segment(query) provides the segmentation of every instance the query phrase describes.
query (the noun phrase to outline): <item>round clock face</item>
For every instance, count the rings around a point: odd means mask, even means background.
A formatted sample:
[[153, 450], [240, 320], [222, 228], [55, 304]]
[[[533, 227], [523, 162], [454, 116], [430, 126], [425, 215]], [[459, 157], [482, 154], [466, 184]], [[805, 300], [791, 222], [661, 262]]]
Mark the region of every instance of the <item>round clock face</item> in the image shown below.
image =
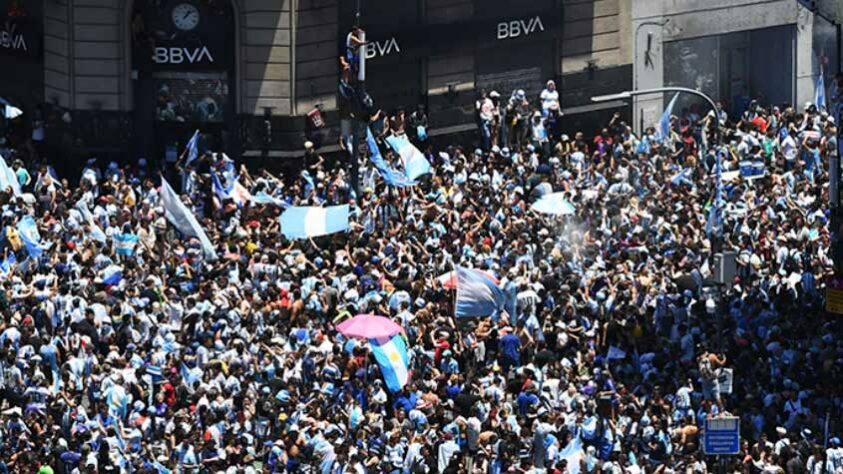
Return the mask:
[[198, 9], [194, 5], [186, 3], [180, 3], [172, 9], [172, 19], [173, 23], [178, 29], [186, 31], [194, 29], [199, 24], [200, 16]]

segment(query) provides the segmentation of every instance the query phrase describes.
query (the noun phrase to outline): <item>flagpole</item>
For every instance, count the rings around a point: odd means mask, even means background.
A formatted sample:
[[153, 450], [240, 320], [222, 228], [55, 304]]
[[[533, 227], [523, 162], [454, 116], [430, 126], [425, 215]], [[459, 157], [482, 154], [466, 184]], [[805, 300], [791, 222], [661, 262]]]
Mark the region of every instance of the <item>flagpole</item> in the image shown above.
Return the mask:
[[462, 335], [459, 326], [456, 315], [457, 293], [459, 290], [459, 279], [457, 273], [457, 269], [452, 259], [451, 261], [452, 271], [456, 282], [453, 294], [453, 305], [452, 317], [454, 325], [455, 332], [457, 336], [457, 342], [462, 352], [464, 348]]

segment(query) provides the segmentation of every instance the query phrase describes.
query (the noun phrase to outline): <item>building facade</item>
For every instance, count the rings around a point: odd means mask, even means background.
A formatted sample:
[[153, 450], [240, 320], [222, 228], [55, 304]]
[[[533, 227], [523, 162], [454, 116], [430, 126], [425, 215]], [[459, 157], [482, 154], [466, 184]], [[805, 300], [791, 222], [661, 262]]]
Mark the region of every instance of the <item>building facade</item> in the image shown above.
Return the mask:
[[[49, 135], [55, 149], [82, 157], [175, 159], [195, 129], [202, 130], [202, 147], [223, 149], [233, 156], [284, 158], [298, 156], [309, 130], [307, 115], [318, 105], [327, 128], [319, 138], [328, 149], [338, 135], [338, 57], [344, 52], [346, 35], [354, 20], [357, 2], [337, 0], [0, 0], [7, 30], [0, 40], [0, 64], [7, 73], [0, 80], [0, 95], [30, 109], [44, 107], [43, 115], [63, 118]], [[505, 97], [520, 88], [537, 95], [548, 79], [556, 79], [571, 128], [600, 112], [587, 98], [628, 86], [632, 77], [630, 36], [632, 0], [537, 0], [525, 3], [502, 0], [364, 0], [361, 20], [370, 40], [367, 86], [378, 106], [386, 110], [427, 105], [433, 135], [473, 130], [476, 92], [495, 90]]]
[[[650, 0], [634, 3], [632, 12], [633, 76], [632, 89], [646, 89], [672, 85], [697, 88], [721, 103], [732, 113], [741, 113], [752, 99], [759, 99], [764, 103], [801, 105], [813, 100], [816, 80], [821, 70], [825, 72], [827, 85], [835, 74], [837, 65], [834, 29], [794, 0], [711, 0], [703, 3], [693, 0]], [[670, 95], [655, 94], [636, 97], [632, 102], [633, 122], [637, 129], [657, 123]], [[679, 95], [676, 108], [701, 106], [694, 97]]]
[[[344, 52], [346, 35], [355, 20], [357, 1], [336, 0], [0, 0], [0, 67], [13, 73], [0, 76], [0, 95], [48, 117], [60, 115], [63, 120], [47, 134], [55, 150], [81, 157], [176, 159], [195, 129], [202, 130], [202, 147], [226, 150], [232, 156], [278, 159], [300, 157], [303, 142], [310, 136], [329, 151], [339, 135], [338, 91], [339, 57]], [[593, 104], [589, 97], [636, 88], [682, 85], [698, 88], [733, 106], [755, 96], [777, 103], [811, 101], [818, 70], [836, 71], [834, 29], [791, 0], [713, 0], [702, 6], [696, 0], [534, 0], [526, 3], [507, 0], [363, 0], [360, 20], [368, 35], [367, 88], [378, 107], [388, 111], [426, 105], [433, 137], [476, 130], [474, 103], [481, 91], [495, 90], [506, 98], [517, 88], [535, 96], [551, 78], [560, 89], [567, 130], [592, 130], [622, 103]], [[664, 95], [640, 97], [626, 110], [635, 127], [655, 123], [664, 106]], [[316, 136], [307, 115], [318, 105], [326, 128]], [[694, 106], [690, 98], [682, 98], [682, 107]]]

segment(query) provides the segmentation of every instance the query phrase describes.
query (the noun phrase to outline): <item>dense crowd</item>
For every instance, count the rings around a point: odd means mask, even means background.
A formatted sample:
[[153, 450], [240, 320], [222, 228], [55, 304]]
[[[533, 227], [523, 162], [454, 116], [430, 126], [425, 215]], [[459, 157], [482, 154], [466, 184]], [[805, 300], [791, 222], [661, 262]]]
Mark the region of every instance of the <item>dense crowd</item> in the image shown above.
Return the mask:
[[[162, 206], [159, 173], [142, 162], [120, 165], [91, 160], [79, 181], [57, 180], [21, 132], [26, 122], [2, 123], [7, 140], [2, 151], [23, 191], [17, 196], [10, 186], [0, 194], [2, 230], [0, 361], [0, 472], [97, 473], [109, 472], [194, 473], [318, 472], [323, 473], [706, 473], [719, 468], [700, 446], [706, 418], [739, 416], [742, 441], [739, 455], [724, 457], [722, 469], [732, 472], [833, 474], [842, 472], [843, 350], [840, 319], [824, 312], [824, 283], [831, 272], [827, 161], [837, 150], [834, 119], [811, 106], [701, 112], [695, 107], [675, 112], [667, 132], [650, 128], [638, 136], [617, 115], [594, 138], [559, 134], [559, 95], [550, 83], [539, 99], [515, 90], [507, 101], [494, 90], [477, 101], [481, 148], [432, 149], [419, 131], [419, 110], [408, 133], [433, 165], [433, 174], [414, 187], [388, 187], [365, 157], [361, 161], [361, 192], [353, 193], [344, 159], [332, 167], [310, 147], [301, 175], [276, 177], [264, 170], [239, 169], [239, 182], [254, 195], [278, 198], [239, 205], [214, 193], [213, 173], [231, 165], [223, 154], [205, 153], [181, 171], [182, 200], [195, 212], [220, 258], [207, 259], [198, 240], [184, 238], [168, 221]], [[402, 325], [411, 355], [411, 380], [401, 391], [389, 393], [365, 341], [343, 338], [334, 326], [358, 312], [385, 315]], [[478, 268], [498, 278], [510, 301], [495, 318], [453, 318], [454, 293], [438, 277], [457, 266]], [[285, 206], [351, 204], [351, 231], [291, 242], [280, 233], [278, 218]], [[737, 273], [712, 313], [706, 310], [715, 250], [737, 252]], [[564, 192], [577, 212], [561, 218], [535, 213], [530, 203], [551, 192]], [[34, 257], [15, 230], [26, 214], [35, 218], [44, 250]], [[722, 202], [716, 202], [717, 150], [714, 129], [720, 124], [728, 148], [721, 154]], [[743, 161], [764, 162], [765, 175], [748, 180], [736, 173]], [[374, 128], [384, 135], [406, 133], [403, 113]], [[134, 252], [118, 252], [118, 234], [138, 236]], [[400, 170], [400, 159], [383, 145], [384, 158]]]

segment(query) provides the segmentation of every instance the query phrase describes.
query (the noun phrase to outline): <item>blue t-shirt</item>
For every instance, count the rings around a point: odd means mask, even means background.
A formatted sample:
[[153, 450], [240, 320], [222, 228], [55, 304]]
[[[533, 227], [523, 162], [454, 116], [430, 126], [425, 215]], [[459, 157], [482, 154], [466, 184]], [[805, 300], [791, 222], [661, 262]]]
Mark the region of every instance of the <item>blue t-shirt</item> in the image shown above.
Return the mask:
[[529, 408], [534, 405], [538, 404], [539, 400], [535, 394], [523, 392], [517, 397], [516, 401], [518, 406], [520, 416], [525, 416], [529, 413]]
[[510, 333], [506, 335], [501, 339], [500, 344], [502, 352], [508, 359], [514, 361], [518, 363], [520, 359], [519, 352], [521, 345], [520, 339], [515, 335]]

